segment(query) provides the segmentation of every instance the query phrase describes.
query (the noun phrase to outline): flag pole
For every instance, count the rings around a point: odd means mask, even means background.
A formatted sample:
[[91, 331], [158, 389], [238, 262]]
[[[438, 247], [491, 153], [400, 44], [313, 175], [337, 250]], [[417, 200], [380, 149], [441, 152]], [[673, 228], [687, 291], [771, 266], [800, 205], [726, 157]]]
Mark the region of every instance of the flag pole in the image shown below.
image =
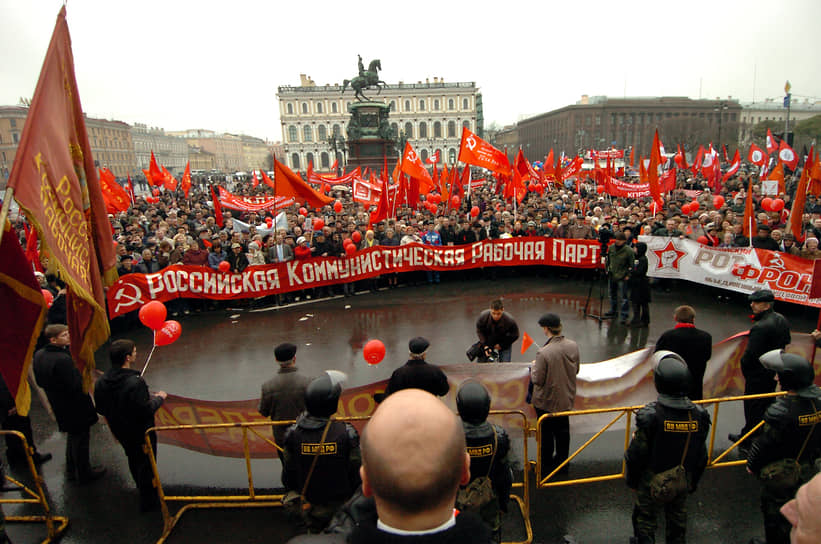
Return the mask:
[[4, 196], [2, 208], [0, 211], [0, 242], [2, 242], [3, 234], [5, 230], [5, 223], [8, 217], [11, 203], [13, 196], [14, 188], [9, 186], [6, 190]]

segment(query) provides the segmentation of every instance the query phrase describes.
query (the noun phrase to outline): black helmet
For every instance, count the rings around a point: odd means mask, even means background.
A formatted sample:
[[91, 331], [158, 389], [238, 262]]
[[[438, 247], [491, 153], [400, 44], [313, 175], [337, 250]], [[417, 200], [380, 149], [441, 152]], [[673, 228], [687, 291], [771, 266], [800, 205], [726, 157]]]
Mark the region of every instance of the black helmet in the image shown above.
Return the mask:
[[310, 382], [305, 391], [305, 404], [307, 412], [314, 417], [327, 418], [333, 415], [337, 410], [340, 396], [345, 375], [337, 371], [327, 371], [319, 377]]
[[485, 387], [477, 381], [471, 380], [466, 382], [459, 388], [456, 399], [458, 413], [463, 421], [473, 424], [481, 424], [486, 420], [490, 409], [491, 399], [489, 393]]
[[800, 396], [815, 398], [821, 396], [821, 390], [814, 385], [814, 369], [808, 360], [796, 354], [786, 353], [781, 348], [764, 353], [759, 359], [764, 367], [777, 373], [783, 391], [794, 391]]
[[689, 408], [691, 404], [687, 397], [692, 377], [690, 372], [683, 358], [674, 352], [665, 350], [661, 350], [653, 354], [654, 380], [656, 389], [659, 394], [659, 403], [674, 408]]

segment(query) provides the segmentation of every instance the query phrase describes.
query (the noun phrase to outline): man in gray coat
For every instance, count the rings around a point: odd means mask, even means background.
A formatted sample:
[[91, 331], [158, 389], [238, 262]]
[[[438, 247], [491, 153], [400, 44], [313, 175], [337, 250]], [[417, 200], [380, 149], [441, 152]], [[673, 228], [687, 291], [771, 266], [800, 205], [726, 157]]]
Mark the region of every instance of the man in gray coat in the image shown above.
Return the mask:
[[[296, 345], [289, 343], [283, 343], [275, 347], [275, 357], [280, 366], [278, 373], [262, 385], [261, 394], [258, 410], [261, 415], [269, 417], [274, 421], [295, 420], [305, 408], [304, 394], [312, 378], [299, 373], [295, 363]], [[283, 446], [288, 425], [275, 425], [272, 430], [277, 445]], [[281, 460], [283, 454], [277, 450]]]
[[[533, 388], [532, 402], [538, 417], [548, 413], [554, 413], [572, 410], [576, 392], [576, 376], [579, 370], [580, 362], [579, 348], [576, 342], [562, 336], [562, 325], [559, 316], [553, 313], [546, 313], [539, 319], [538, 324], [542, 327], [548, 339], [533, 362], [531, 377]], [[569, 454], [569, 416], [544, 418], [540, 425], [542, 478], [566, 460]], [[554, 445], [556, 454], [554, 458]]]

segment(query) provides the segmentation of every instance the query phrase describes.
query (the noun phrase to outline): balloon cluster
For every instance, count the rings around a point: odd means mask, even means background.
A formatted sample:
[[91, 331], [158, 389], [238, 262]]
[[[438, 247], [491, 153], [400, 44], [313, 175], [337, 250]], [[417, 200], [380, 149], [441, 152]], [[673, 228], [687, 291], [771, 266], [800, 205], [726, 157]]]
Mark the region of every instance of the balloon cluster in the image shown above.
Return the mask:
[[682, 205], [681, 210], [684, 214], [688, 215], [695, 212], [699, 210], [700, 206], [699, 201], [694, 200], [687, 204]]
[[141, 322], [146, 326], [154, 331], [154, 346], [163, 346], [168, 345], [176, 341], [181, 336], [181, 324], [174, 320], [166, 320], [167, 314], [167, 310], [164, 304], [159, 301], [152, 301], [143, 305], [138, 314]]
[[785, 202], [780, 198], [774, 199], [767, 197], [762, 199], [760, 204], [762, 208], [766, 211], [779, 212], [784, 208]]

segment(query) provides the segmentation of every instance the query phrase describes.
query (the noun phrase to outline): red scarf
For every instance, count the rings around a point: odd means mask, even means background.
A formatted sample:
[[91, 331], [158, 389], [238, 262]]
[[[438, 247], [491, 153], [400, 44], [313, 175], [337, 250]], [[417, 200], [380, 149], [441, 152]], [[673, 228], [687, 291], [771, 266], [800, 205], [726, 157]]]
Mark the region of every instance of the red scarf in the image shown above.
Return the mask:
[[677, 323], [674, 328], [676, 329], [683, 328], [695, 328], [695, 325], [691, 323]]

